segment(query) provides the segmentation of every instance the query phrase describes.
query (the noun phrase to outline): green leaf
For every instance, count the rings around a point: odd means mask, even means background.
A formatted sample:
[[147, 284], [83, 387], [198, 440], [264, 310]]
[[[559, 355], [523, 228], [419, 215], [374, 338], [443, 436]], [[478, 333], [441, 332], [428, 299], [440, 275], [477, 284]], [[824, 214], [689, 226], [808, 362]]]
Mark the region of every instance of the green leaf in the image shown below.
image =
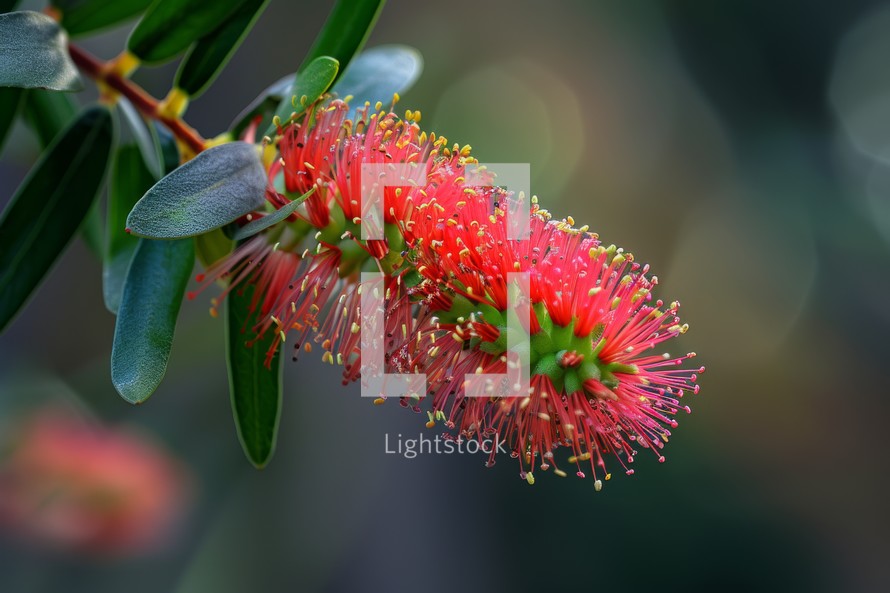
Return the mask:
[[165, 174], [171, 174], [180, 164], [180, 155], [176, 140], [170, 131], [165, 127], [154, 121], [150, 127], [152, 135], [153, 141], [156, 147], [159, 158]]
[[194, 263], [193, 240], [163, 241], [144, 240], [140, 241], [132, 260], [124, 285], [115, 329], [111, 361], [112, 382], [122, 397], [132, 404], [142, 403], [154, 392], [164, 376], [172, 345], [177, 317]]
[[[300, 115], [310, 105], [323, 95], [335, 80], [339, 69], [339, 63], [334, 59], [327, 56], [322, 56], [315, 59], [297, 74], [294, 79], [291, 93], [285, 96], [280, 103], [275, 114], [284, 122], [288, 120], [295, 115]], [[275, 124], [270, 124], [265, 134], [270, 135], [275, 132]]]
[[246, 0], [156, 0], [149, 8], [130, 35], [127, 46], [130, 52], [146, 63], [159, 63], [172, 59], [185, 50], [197, 39], [209, 34], [230, 16]]
[[88, 248], [98, 259], [102, 260], [105, 249], [104, 235], [105, 223], [102, 210], [101, 200], [96, 200], [91, 206], [80, 228], [81, 237]]
[[330, 56], [338, 61], [343, 72], [353, 56], [361, 50], [382, 10], [385, 0], [338, 0], [300, 68], [301, 70], [312, 61], [321, 56]]
[[212, 32], [198, 40], [183, 60], [177, 72], [175, 84], [193, 98], [198, 96], [218, 75], [238, 48], [268, 4], [269, 0], [246, 0], [238, 9]]
[[[26, 123], [32, 128], [43, 148], [47, 147], [53, 140], [77, 115], [78, 107], [69, 95], [40, 89], [28, 90], [25, 102], [24, 116]], [[95, 201], [89, 210], [80, 229], [82, 238], [88, 247], [98, 258], [102, 258], [104, 251], [103, 229], [104, 225], [99, 201]]]
[[143, 12], [151, 4], [152, 0], [116, 0], [112, 2], [105, 0], [52, 0], [51, 4], [61, 12], [62, 16], [61, 22], [62, 26], [71, 36], [75, 36], [109, 27], [127, 20]]
[[234, 242], [225, 233], [222, 229], [215, 229], [215, 230], [196, 236], [195, 240], [196, 254], [200, 263], [207, 268], [232, 252], [234, 247]]
[[36, 134], [41, 146], [47, 147], [52, 141], [76, 116], [78, 109], [70, 95], [42, 90], [30, 90], [27, 94], [24, 107], [24, 119]]
[[351, 95], [355, 98], [350, 104], [355, 108], [361, 108], [367, 101], [373, 106], [379, 101], [387, 105], [392, 99], [394, 93], [402, 93], [410, 89], [421, 73], [423, 66], [422, 57], [416, 49], [402, 45], [385, 45], [366, 50], [357, 56], [338, 80], [332, 90], [341, 98]]
[[40, 13], [25, 11], [0, 15], [0, 86], [8, 86], [28, 88], [43, 88], [61, 91], [81, 90], [83, 86], [76, 69], [68, 54], [66, 34], [53, 19]]
[[221, 227], [265, 204], [266, 174], [255, 146], [244, 142], [233, 142], [208, 149], [175, 170], [153, 186], [135, 206], [128, 217], [127, 224], [132, 233], [144, 237], [167, 239], [190, 237]]
[[162, 177], [163, 166], [161, 162], [160, 145], [155, 134], [153, 134], [146, 122], [133, 105], [125, 98], [121, 97], [116, 104], [123, 119], [127, 124], [126, 128], [129, 130], [132, 140], [140, 150], [145, 164], [151, 174], [157, 179]]
[[[118, 391], [131, 403], [140, 403], [149, 397], [163, 378], [172, 345], [176, 322], [184, 291], [194, 264], [194, 252], [193, 241], [187, 239], [179, 241], [155, 241], [140, 239], [126, 274], [117, 321], [112, 356], [112, 378]], [[153, 129], [165, 171], [173, 171], [179, 164], [178, 150], [172, 134], [161, 128]]]
[[282, 405], [282, 373], [280, 361], [280, 351], [276, 351], [269, 368], [265, 366], [266, 356], [275, 339], [274, 333], [267, 331], [265, 336], [250, 345], [246, 344], [249, 332], [258, 319], [252, 314], [251, 305], [254, 294], [254, 285], [247, 284], [242, 288], [234, 290], [226, 297], [226, 344], [231, 403], [239, 439], [246, 455], [254, 466], [261, 469], [269, 462], [274, 452]]
[[119, 147], [116, 152], [111, 171], [110, 185], [107, 208], [106, 247], [103, 269], [103, 294], [106, 307], [113, 313], [117, 313], [128, 268], [139, 243], [138, 239], [125, 232], [126, 218], [133, 205], [155, 182], [155, 178], [148, 169], [139, 148], [133, 144], [128, 144]]
[[83, 220], [102, 184], [113, 140], [113, 125], [110, 113], [105, 107], [96, 106], [87, 110], [50, 145], [20, 187], [0, 218], [0, 331], [5, 327], [21, 307], [63, 250]]
[[313, 186], [309, 191], [288, 203], [279, 209], [260, 218], [253, 220], [236, 231], [233, 236], [234, 241], [240, 241], [255, 235], [272, 226], [287, 219], [308, 197], [314, 193], [315, 189]]
[[6, 88], [0, 87], [0, 151], [1, 153], [7, 135], [19, 111], [25, 97], [26, 93], [23, 89], [17, 88]]

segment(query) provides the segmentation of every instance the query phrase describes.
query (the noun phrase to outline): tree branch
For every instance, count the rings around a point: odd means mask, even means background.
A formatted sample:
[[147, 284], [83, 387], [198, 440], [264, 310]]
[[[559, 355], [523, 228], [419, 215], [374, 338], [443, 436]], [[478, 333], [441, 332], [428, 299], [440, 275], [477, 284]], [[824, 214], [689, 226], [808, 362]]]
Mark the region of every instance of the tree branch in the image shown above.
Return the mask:
[[159, 108], [159, 101], [147, 93], [140, 87], [110, 68], [109, 63], [104, 62], [78, 46], [71, 44], [69, 48], [69, 52], [74, 62], [82, 72], [92, 79], [116, 91], [125, 97], [147, 118], [158, 121], [167, 127], [175, 137], [185, 144], [196, 154], [204, 150], [205, 146], [205, 139], [179, 117], [172, 117], [161, 112]]

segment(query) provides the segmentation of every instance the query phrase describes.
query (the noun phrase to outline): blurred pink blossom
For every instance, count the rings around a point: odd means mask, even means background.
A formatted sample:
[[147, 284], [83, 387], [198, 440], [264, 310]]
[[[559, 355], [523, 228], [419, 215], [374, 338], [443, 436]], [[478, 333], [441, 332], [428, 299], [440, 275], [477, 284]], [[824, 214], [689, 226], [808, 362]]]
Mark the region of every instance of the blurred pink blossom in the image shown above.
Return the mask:
[[148, 551], [162, 543], [181, 514], [189, 497], [191, 479], [179, 463], [141, 435], [88, 422], [71, 412], [50, 407], [25, 420], [8, 453], [0, 459], [0, 525], [29, 539], [56, 547], [100, 553], [130, 554]]

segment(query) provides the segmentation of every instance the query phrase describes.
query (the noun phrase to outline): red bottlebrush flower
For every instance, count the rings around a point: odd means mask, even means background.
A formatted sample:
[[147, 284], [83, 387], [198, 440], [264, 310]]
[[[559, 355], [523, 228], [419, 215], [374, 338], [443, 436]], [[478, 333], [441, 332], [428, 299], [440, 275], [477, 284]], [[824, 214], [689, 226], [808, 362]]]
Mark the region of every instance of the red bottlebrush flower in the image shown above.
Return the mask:
[[[415, 355], [427, 374], [434, 415], [464, 438], [485, 438], [497, 433], [520, 461], [521, 475], [532, 482], [534, 465], [564, 475], [552, 453], [559, 447], [571, 448], [570, 462], [583, 477], [583, 462], [588, 462], [598, 490], [607, 477], [606, 454], [614, 453], [627, 471], [638, 449], [652, 449], [663, 462], [660, 450], [676, 424], [675, 413], [689, 408], [678, 403], [686, 391], [698, 392], [697, 375], [705, 369], [677, 368], [695, 353], [677, 357], [651, 353], [659, 344], [686, 331], [676, 314], [680, 304], [652, 300], [651, 291], [658, 281], [621, 249], [601, 246], [596, 235], [572, 228], [573, 221], [551, 221], [548, 213], [533, 206], [529, 241], [508, 241], [504, 219], [506, 194], [494, 190], [487, 199], [463, 204], [449, 213], [448, 224], [427, 228], [430, 240], [416, 249], [416, 268], [426, 280], [417, 287], [439, 312], [434, 324], [420, 330], [418, 340], [446, 332], [454, 339], [437, 339]], [[529, 322], [531, 357], [531, 393], [493, 399], [465, 397], [461, 388], [466, 374], [506, 372], [506, 346], [500, 335], [506, 325], [508, 271], [529, 272], [532, 312]], [[492, 198], [500, 202], [490, 214]]]
[[[356, 122], [347, 120], [348, 106], [332, 100], [278, 131], [279, 158], [269, 167], [270, 182], [284, 192], [267, 191], [269, 202], [277, 209], [308, 190], [315, 189], [287, 224], [279, 225], [241, 245], [232, 255], [211, 267], [203, 281], [226, 279], [230, 282], [222, 297], [248, 282], [257, 286], [252, 307], [260, 312], [255, 334], [273, 331], [278, 335], [269, 358], [290, 332], [296, 334], [296, 348], [323, 347], [323, 361], [344, 365], [344, 382], [358, 378], [361, 369], [359, 272], [375, 270], [385, 274], [385, 366], [388, 373], [425, 373], [432, 406], [429, 425], [438, 420], [457, 432], [451, 438], [486, 438], [497, 432], [520, 461], [521, 475], [532, 482], [534, 466], [565, 476], [553, 453], [561, 446], [571, 451], [568, 461], [582, 477], [588, 461], [597, 490], [608, 477], [606, 457], [613, 453], [626, 470], [640, 447], [659, 452], [674, 426], [684, 392], [696, 391], [697, 370], [680, 368], [692, 353], [677, 358], [652, 352], [659, 344], [686, 331], [676, 314], [680, 304], [665, 305], [650, 294], [658, 281], [621, 249], [601, 246], [597, 235], [573, 227], [574, 220], [555, 221], [533, 201], [528, 240], [508, 239], [506, 214], [515, 197], [495, 185], [493, 173], [483, 178], [487, 187], [467, 187], [469, 147], [448, 149], [444, 139], [422, 133], [411, 111], [403, 121], [391, 113], [360, 111]], [[529, 273], [530, 392], [506, 397], [467, 397], [464, 393], [465, 375], [503, 373], [507, 366], [508, 273]], [[396, 165], [417, 167], [417, 174], [384, 183], [383, 239], [361, 240], [370, 206], [362, 197], [369, 181], [362, 177], [368, 165], [388, 171]], [[420, 401], [402, 397], [401, 404], [420, 412]]]
[[0, 522], [17, 532], [47, 544], [101, 553], [120, 554], [143, 552], [161, 543], [181, 512], [189, 492], [188, 481], [182, 467], [154, 446], [133, 434], [91, 425], [61, 410], [42, 411], [25, 425], [9, 455], [0, 462]]
[[[267, 355], [269, 361], [288, 334], [295, 334], [295, 350], [311, 351], [315, 343], [323, 349], [323, 361], [345, 365], [344, 380], [355, 380], [360, 369], [358, 296], [359, 272], [365, 266], [391, 274], [400, 266], [405, 242], [400, 230], [413, 206], [414, 193], [421, 191], [406, 180], [407, 187], [385, 187], [384, 239], [361, 240], [361, 226], [369, 205], [362, 212], [362, 167], [366, 165], [414, 164], [419, 172], [411, 178], [422, 178], [430, 171], [460, 156], [439, 156], [443, 141], [422, 133], [414, 121], [383, 112], [372, 113], [366, 105], [355, 122], [346, 119], [350, 107], [340, 100], [312, 108], [303, 118], [278, 130], [280, 156], [269, 168], [270, 183], [284, 189], [283, 193], [267, 190], [267, 201], [277, 209], [314, 187], [314, 193], [303, 202], [287, 224], [280, 224], [250, 239], [198, 277], [202, 289], [189, 294], [190, 299], [219, 279], [229, 283], [220, 298], [249, 282], [257, 287], [251, 308], [259, 311], [260, 320], [253, 329], [257, 338], [272, 330], [277, 337]], [[211, 312], [215, 315], [218, 302], [215, 298]], [[404, 306], [411, 306], [406, 299], [397, 300]]]

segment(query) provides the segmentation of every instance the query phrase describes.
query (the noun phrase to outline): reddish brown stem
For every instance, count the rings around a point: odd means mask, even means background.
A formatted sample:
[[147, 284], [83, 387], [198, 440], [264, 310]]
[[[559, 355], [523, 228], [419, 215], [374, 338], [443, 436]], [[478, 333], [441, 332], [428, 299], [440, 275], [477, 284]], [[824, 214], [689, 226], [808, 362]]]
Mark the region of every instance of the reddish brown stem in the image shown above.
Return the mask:
[[121, 75], [108, 69], [105, 63], [83, 49], [73, 44], [69, 46], [69, 52], [74, 62], [84, 74], [118, 92], [129, 100], [145, 117], [158, 121], [167, 127], [175, 137], [184, 143], [196, 154], [204, 150], [205, 146], [205, 141], [198, 133], [179, 118], [172, 118], [159, 112], [159, 101], [147, 93], [140, 87]]

